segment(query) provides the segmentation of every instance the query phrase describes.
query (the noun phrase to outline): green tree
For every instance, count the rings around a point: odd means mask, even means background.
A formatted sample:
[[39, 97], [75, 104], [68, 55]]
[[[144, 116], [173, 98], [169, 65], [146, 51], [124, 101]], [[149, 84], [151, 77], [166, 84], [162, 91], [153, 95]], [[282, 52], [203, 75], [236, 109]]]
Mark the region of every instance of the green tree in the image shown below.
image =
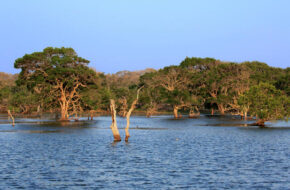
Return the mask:
[[256, 85], [262, 82], [265, 82], [274, 85], [277, 80], [282, 76], [285, 71], [281, 68], [270, 67], [270, 66], [265, 63], [260, 62], [256, 61], [252, 61], [254, 62], [245, 62], [241, 63], [241, 64], [249, 69], [251, 85]]
[[71, 48], [55, 48], [49, 47], [40, 52], [35, 52], [31, 54], [27, 54], [16, 60], [14, 66], [21, 70], [17, 83], [20, 87], [22, 85], [26, 86], [29, 91], [42, 97], [41, 101], [45, 100], [58, 107], [60, 107], [61, 116], [60, 120], [68, 120], [69, 116], [69, 111], [74, 109], [81, 99], [80, 91], [90, 85], [95, 83], [97, 79], [97, 76], [95, 72], [87, 66], [89, 61], [78, 56], [76, 52]]
[[243, 66], [235, 63], [223, 63], [211, 68], [211, 70], [206, 73], [203, 78], [205, 81], [205, 88], [209, 95], [210, 95], [209, 99], [211, 103], [215, 103], [219, 110], [222, 115], [227, 111], [234, 111], [238, 110], [238, 105], [237, 101], [239, 94], [243, 93], [244, 91], [248, 90], [250, 84], [249, 81], [249, 73], [247, 69]]
[[174, 117], [177, 118], [181, 116], [178, 113], [179, 109], [186, 108], [190, 107], [191, 102], [190, 101], [190, 94], [187, 88], [187, 87], [189, 80], [188, 76], [186, 74], [183, 69], [177, 66], [169, 66], [171, 67], [166, 67], [153, 74], [152, 77], [147, 79], [147, 84], [152, 88], [160, 89], [160, 98], [163, 102], [164, 103], [170, 104], [173, 108]]
[[159, 106], [162, 104], [161, 95], [161, 87], [155, 84], [157, 83], [152, 83], [153, 76], [157, 74], [154, 70], [154, 72], [146, 73], [140, 77], [140, 81], [139, 86], [144, 86], [144, 89], [141, 91], [140, 96], [140, 101], [139, 101], [142, 107], [142, 108], [146, 110], [146, 115], [147, 117], [151, 117], [156, 111], [158, 111]]
[[280, 90], [284, 91], [287, 95], [288, 96], [290, 96], [290, 67], [289, 67], [285, 69], [285, 73], [281, 74], [279, 78], [275, 82], [275, 87]]
[[256, 115], [258, 120], [256, 124], [262, 126], [264, 126], [265, 121], [271, 120], [274, 119], [288, 119], [290, 110], [289, 109], [290, 103], [290, 99], [279, 90], [274, 87], [273, 85], [266, 83], [261, 83], [258, 85], [252, 86], [251, 88], [240, 97], [240, 101], [241, 107], [242, 109], [246, 108], [248, 111], [248, 107], [252, 115]]

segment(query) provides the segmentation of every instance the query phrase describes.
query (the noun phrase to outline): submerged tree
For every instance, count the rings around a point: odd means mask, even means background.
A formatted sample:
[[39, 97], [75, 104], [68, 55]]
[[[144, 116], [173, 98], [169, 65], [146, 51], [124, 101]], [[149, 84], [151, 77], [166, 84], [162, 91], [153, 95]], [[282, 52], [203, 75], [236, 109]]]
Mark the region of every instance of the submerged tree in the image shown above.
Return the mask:
[[271, 120], [274, 119], [288, 119], [290, 110], [289, 109], [290, 101], [289, 97], [288, 97], [282, 93], [282, 91], [276, 89], [274, 86], [267, 83], [261, 83], [258, 85], [252, 86], [249, 91], [248, 91], [242, 95], [240, 99], [241, 108], [247, 111], [249, 110], [250, 111], [252, 115], [256, 115], [257, 122], [255, 124], [260, 126], [264, 126], [265, 121]]
[[223, 63], [211, 68], [211, 70], [205, 73], [203, 77], [205, 79], [205, 83], [204, 88], [207, 92], [209, 96], [208, 99], [212, 104], [216, 104], [220, 113], [220, 114], [224, 115], [226, 111], [234, 111], [238, 110], [238, 104], [237, 99], [240, 94], [249, 88], [249, 75], [247, 69], [244, 67], [235, 63]]
[[31, 54], [27, 54], [16, 60], [14, 66], [21, 70], [17, 83], [19, 86], [24, 85], [32, 92], [40, 96], [52, 106], [60, 106], [61, 117], [60, 120], [69, 120], [69, 111], [78, 104], [81, 98], [80, 93], [81, 89], [84, 88], [93, 83], [97, 80], [97, 76], [95, 72], [87, 66], [89, 61], [78, 56], [76, 52], [71, 48], [55, 48], [49, 47], [40, 52], [36, 52]]
[[113, 135], [115, 143], [116, 142], [121, 141], [121, 139], [117, 125], [116, 114], [116, 107], [114, 99], [110, 99], [110, 108], [112, 120], [111, 128]]
[[125, 140], [127, 143], [130, 136], [129, 130], [130, 122], [130, 117], [135, 108], [137, 103], [138, 103], [140, 90], [144, 87], [143, 86], [141, 87], [137, 90], [137, 93], [136, 98], [132, 103], [130, 109], [128, 110], [126, 114], [126, 118], [127, 124], [125, 130], [126, 138], [125, 136]]
[[151, 79], [147, 79], [147, 83], [154, 88], [159, 88], [160, 90], [160, 98], [166, 103], [170, 104], [173, 108], [173, 110], [174, 118], [178, 118], [182, 116], [177, 112], [181, 109], [185, 107], [189, 107], [190, 105], [190, 94], [188, 90], [187, 89], [187, 85], [189, 81], [189, 79], [183, 69], [177, 66], [170, 66], [160, 70], [153, 75]]

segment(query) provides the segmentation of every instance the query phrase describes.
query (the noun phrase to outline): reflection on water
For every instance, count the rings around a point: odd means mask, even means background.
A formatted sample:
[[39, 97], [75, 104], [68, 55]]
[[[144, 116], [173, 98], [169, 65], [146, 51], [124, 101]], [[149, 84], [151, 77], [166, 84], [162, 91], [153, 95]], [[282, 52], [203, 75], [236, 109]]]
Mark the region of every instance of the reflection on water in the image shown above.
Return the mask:
[[[0, 115], [0, 157], [0, 189], [101, 189], [177, 189], [181, 188], [190, 189], [289, 189], [290, 185], [290, 145], [290, 137], [289, 122], [268, 123], [269, 128], [249, 127], [249, 123], [254, 122], [240, 120], [234, 117], [210, 117], [202, 115], [200, 119], [190, 119], [172, 120], [170, 116], [156, 116], [150, 119], [139, 116], [131, 117], [131, 136], [128, 143], [123, 142], [114, 142], [110, 128], [111, 117], [98, 117], [93, 121], [88, 121], [84, 118], [78, 122], [57, 122], [49, 118], [27, 118], [17, 119], [16, 126], [12, 127], [7, 121], [7, 117]], [[124, 129], [127, 121], [123, 118], [118, 118], [118, 126], [122, 137], [125, 137]]]

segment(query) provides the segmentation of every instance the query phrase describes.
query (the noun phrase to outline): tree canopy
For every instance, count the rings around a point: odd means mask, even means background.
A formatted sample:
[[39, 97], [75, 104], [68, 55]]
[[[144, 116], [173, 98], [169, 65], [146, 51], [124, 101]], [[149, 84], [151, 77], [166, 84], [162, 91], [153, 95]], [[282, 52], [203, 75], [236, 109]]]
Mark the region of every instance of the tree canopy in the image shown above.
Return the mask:
[[76, 52], [71, 48], [53, 48], [49, 47], [40, 52], [36, 52], [31, 54], [27, 54], [15, 61], [15, 68], [21, 69], [17, 83], [20, 86], [26, 86], [28, 90], [39, 97], [38, 104], [45, 108], [49, 107], [58, 106], [60, 107], [61, 115], [61, 120], [67, 120], [69, 116], [68, 110], [72, 110], [74, 111], [80, 107], [81, 99], [80, 95], [83, 88], [87, 88], [89, 86], [94, 87], [97, 83], [98, 78], [95, 72], [87, 66], [90, 61], [78, 56]]
[[121, 71], [115, 74], [105, 74], [88, 67], [89, 61], [81, 57], [71, 48], [56, 48], [48, 47], [42, 51], [24, 55], [16, 60], [14, 66], [22, 71], [17, 75], [8, 75], [0, 72], [0, 91], [1, 111], [8, 107], [17, 112], [26, 113], [43, 110], [60, 112], [61, 119], [66, 120], [77, 112], [92, 111], [102, 111], [110, 113], [110, 99], [115, 99], [116, 111], [120, 116], [125, 117], [136, 98], [136, 91], [142, 86], [139, 99], [134, 108], [140, 111], [144, 111], [148, 117], [159, 111], [172, 111], [176, 119], [180, 117], [188, 111], [189, 115], [198, 116], [201, 110], [206, 111], [217, 111], [221, 114], [238, 114], [246, 119], [248, 115], [259, 119], [261, 123], [273, 119], [288, 119], [289, 113], [290, 75], [289, 68], [284, 69], [271, 67], [264, 63], [255, 61], [239, 63], [231, 62], [225, 62], [211, 58], [205, 58], [187, 57], [178, 65], [167, 66], [158, 70], [148, 69], [141, 71]]

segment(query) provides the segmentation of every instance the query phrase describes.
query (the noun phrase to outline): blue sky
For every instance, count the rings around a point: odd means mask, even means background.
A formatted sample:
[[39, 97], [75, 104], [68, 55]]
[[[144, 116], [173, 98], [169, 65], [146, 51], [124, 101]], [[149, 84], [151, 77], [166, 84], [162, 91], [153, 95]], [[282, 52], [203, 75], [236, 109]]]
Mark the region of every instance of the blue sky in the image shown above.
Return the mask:
[[15, 73], [20, 71], [13, 68], [14, 60], [28, 53], [41, 50], [48, 46], [57, 47], [73, 47], [79, 55], [91, 61], [90, 66], [99, 71], [110, 73], [122, 70], [139, 70], [147, 68], [161, 68], [169, 65], [178, 64], [186, 57], [212, 57], [226, 61], [237, 61], [235, 62], [258, 60], [273, 66], [286, 68], [290, 66], [290, 1], [286, 0], [177, 0], [84, 0], [0, 0], [0, 71]]

